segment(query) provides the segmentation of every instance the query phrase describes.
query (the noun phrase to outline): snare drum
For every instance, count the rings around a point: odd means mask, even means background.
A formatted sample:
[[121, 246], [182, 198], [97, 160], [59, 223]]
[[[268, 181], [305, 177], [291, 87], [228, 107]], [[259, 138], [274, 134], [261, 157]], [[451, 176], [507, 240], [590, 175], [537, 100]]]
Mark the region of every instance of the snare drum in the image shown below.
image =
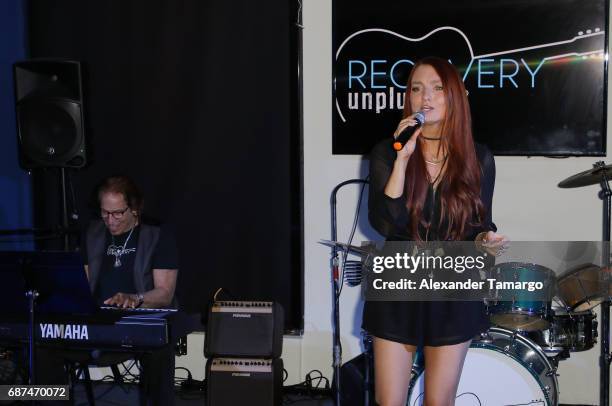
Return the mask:
[[526, 289], [506, 290], [501, 291], [497, 289], [490, 291], [487, 301], [488, 310], [492, 323], [507, 329], [523, 331], [532, 331], [543, 330], [549, 327], [548, 317], [550, 313], [550, 299], [554, 291], [555, 281], [554, 272], [548, 268], [535, 264], [515, 262], [510, 262], [497, 265], [492, 268], [488, 277], [494, 279], [498, 282], [542, 282], [544, 289], [530, 292]]
[[598, 325], [595, 314], [590, 310], [583, 312], [567, 312], [561, 309], [555, 309], [555, 315], [554, 315], [549, 329], [539, 332], [531, 333], [527, 334], [530, 339], [540, 345], [545, 353], [549, 353], [560, 352], [566, 349], [572, 352], [576, 352], [585, 351], [591, 349], [597, 341], [598, 333], [597, 329]]
[[601, 303], [609, 294], [610, 289], [606, 289], [606, 283], [601, 280], [601, 268], [592, 264], [587, 264], [571, 270], [565, 273], [558, 278], [558, 290], [557, 294], [564, 303], [567, 308], [577, 312], [581, 312], [589, 310]]
[[[499, 328], [492, 328], [483, 337], [473, 340], [467, 353], [458, 388], [455, 406], [497, 405], [529, 405], [552, 406], [557, 405], [558, 393], [558, 386], [555, 369], [539, 347], [526, 338], [511, 331]], [[422, 405], [424, 393], [424, 370], [422, 365], [415, 365], [416, 374], [410, 385], [407, 405], [412, 406]]]

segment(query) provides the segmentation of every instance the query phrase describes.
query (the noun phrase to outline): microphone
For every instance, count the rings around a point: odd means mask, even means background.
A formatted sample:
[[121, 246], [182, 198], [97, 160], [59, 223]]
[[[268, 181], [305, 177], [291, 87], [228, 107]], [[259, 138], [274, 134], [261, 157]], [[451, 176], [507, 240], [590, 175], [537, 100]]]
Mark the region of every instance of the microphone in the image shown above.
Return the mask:
[[360, 261], [347, 260], [344, 264], [344, 280], [349, 286], [354, 287], [360, 285], [362, 278], [362, 262]]
[[425, 121], [425, 117], [422, 111], [416, 113], [414, 119], [418, 122], [414, 126], [410, 126], [404, 129], [398, 136], [393, 144], [394, 150], [399, 151], [403, 148], [406, 143], [414, 133], [417, 129], [423, 125]]
[[319, 240], [320, 244], [332, 247], [336, 247], [353, 255], [359, 256], [363, 259], [361, 261], [347, 260], [344, 263], [344, 273], [343, 282], [352, 287], [360, 285], [367, 270], [371, 268], [372, 256], [378, 252], [377, 248], [375, 243], [369, 242], [359, 247], [335, 241], [323, 240]]

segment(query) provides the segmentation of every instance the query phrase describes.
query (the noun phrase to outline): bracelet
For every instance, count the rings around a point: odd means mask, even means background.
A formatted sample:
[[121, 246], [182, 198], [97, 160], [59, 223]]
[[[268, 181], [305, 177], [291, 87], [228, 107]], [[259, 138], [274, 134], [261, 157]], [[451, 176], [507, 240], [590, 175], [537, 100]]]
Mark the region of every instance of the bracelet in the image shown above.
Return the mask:
[[485, 239], [487, 232], [483, 231], [476, 235], [475, 242], [480, 242], [484, 243], [486, 242]]
[[137, 297], [137, 302], [136, 306], [137, 308], [141, 306], [144, 302], [144, 295], [143, 293], [139, 293], [135, 296]]

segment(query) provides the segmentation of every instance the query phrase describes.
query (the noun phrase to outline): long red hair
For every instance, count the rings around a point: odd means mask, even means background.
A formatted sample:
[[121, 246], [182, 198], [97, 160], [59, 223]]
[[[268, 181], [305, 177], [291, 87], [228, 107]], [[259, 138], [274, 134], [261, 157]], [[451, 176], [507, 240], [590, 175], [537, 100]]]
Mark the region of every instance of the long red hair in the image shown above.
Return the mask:
[[[472, 133], [471, 114], [465, 87], [457, 71], [449, 62], [437, 57], [427, 57], [418, 61], [414, 66], [408, 79], [404, 102], [403, 118], [413, 115], [410, 103], [411, 83], [414, 72], [420, 65], [429, 65], [436, 71], [442, 82], [446, 104], [446, 115], [442, 125], [442, 146], [448, 155], [445, 165], [443, 177], [439, 185], [441, 204], [440, 226], [440, 238], [447, 240], [464, 240], [469, 229], [481, 223], [485, 217], [485, 209], [480, 198], [481, 171], [476, 152]], [[415, 240], [421, 240], [419, 225], [424, 227], [437, 226], [425, 223], [422, 213], [427, 194], [429, 179], [420, 144], [420, 140], [407, 166], [405, 182], [407, 205], [411, 219], [411, 228], [410, 233]]]

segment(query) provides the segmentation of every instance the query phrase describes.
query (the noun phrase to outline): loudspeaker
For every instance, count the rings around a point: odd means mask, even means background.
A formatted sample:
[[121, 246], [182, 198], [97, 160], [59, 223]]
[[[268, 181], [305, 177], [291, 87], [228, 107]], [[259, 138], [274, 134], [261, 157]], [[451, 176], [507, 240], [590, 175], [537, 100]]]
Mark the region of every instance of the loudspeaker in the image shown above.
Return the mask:
[[20, 166], [25, 169], [31, 169], [45, 167], [67, 167], [78, 168], [85, 165], [86, 157], [80, 63], [76, 61], [52, 60], [27, 60], [16, 62], [13, 66]]
[[284, 315], [282, 307], [279, 303], [259, 301], [216, 301], [211, 306], [209, 310], [204, 352], [207, 358], [212, 356], [229, 357], [248, 357], [277, 358], [282, 354], [282, 338], [284, 322]]
[[207, 361], [206, 371], [207, 391], [207, 405], [218, 406], [234, 406], [247, 404], [251, 406], [272, 406], [281, 405], [282, 399], [283, 364], [282, 359], [223, 358], [212, 358]]

